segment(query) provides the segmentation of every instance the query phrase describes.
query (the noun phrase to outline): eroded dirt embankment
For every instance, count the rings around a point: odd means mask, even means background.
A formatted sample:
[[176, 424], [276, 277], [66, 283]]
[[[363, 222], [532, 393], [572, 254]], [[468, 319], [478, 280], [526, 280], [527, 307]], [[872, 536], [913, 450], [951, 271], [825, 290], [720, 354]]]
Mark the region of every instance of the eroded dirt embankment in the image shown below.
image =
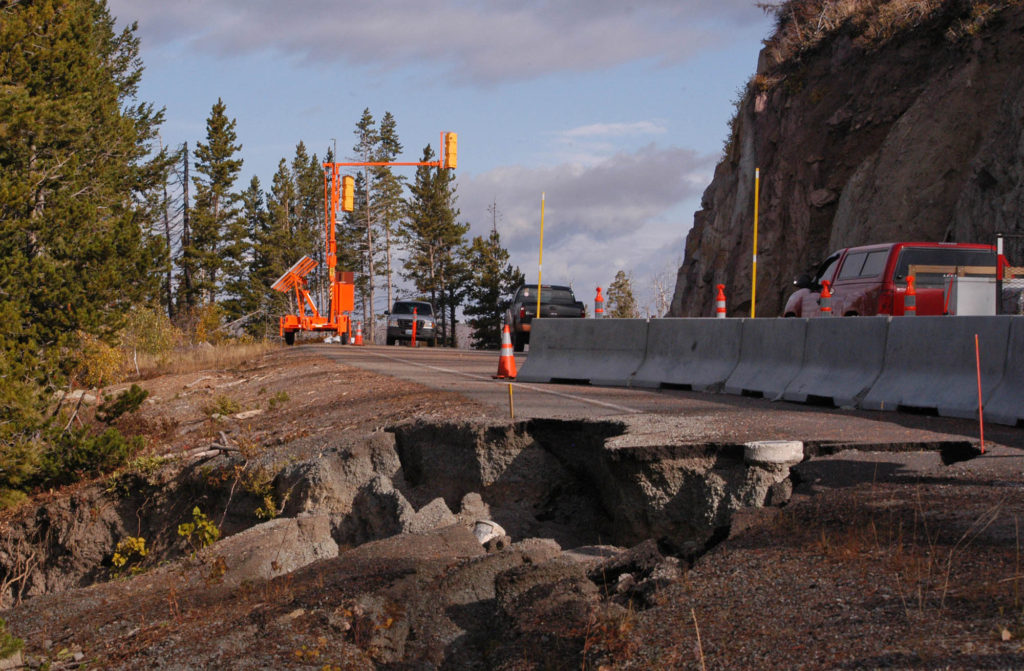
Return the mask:
[[[697, 555], [716, 532], [728, 525], [732, 510], [786, 501], [790, 466], [744, 462], [743, 446], [675, 446], [644, 434], [648, 444], [624, 448], [614, 446], [637, 423], [649, 424], [650, 418], [627, 418], [621, 421], [408, 422], [369, 434], [362, 441], [331, 447], [311, 459], [294, 460], [274, 471], [236, 449], [207, 449], [168, 463], [155, 462], [56, 497], [9, 520], [1, 561], [7, 570], [4, 598], [7, 602], [89, 584], [123, 572], [112, 563], [118, 544], [124, 538], [145, 538], [152, 556], [139, 565], [177, 559], [195, 550], [197, 540], [178, 531], [197, 508], [229, 538], [247, 529], [253, 545], [269, 545], [268, 563], [277, 568], [255, 567], [260, 562], [246, 559], [246, 569], [227, 561], [227, 580], [284, 575], [303, 563], [336, 554], [339, 547], [351, 547], [403, 533], [417, 533], [460, 523], [471, 529], [479, 520], [496, 522], [511, 540], [550, 538], [564, 548], [603, 544], [632, 546], [652, 537], [681, 555]], [[294, 526], [317, 550], [254, 542], [259, 535]]]
[[[764, 568], [749, 569], [776, 545], [787, 559], [821, 575], [820, 554], [834, 551], [830, 539], [863, 504], [807, 498], [828, 482], [871, 486], [902, 478], [899, 460], [856, 460], [838, 443], [807, 443], [796, 460], [755, 459], [742, 445], [690, 443], [684, 417], [636, 416], [595, 421], [555, 420], [495, 421], [466, 399], [335, 366], [317, 371], [323, 360], [299, 351], [276, 356], [297, 364], [188, 376], [156, 390], [137, 425], [158, 426], [165, 436], [156, 454], [107, 479], [44, 495], [1, 519], [5, 532], [0, 556], [3, 596], [9, 630], [26, 640], [25, 660], [67, 669], [87, 661], [102, 668], [544, 668], [595, 668], [605, 661], [620, 669], [676, 667], [695, 613], [675, 607], [703, 589], [701, 618], [733, 579], [756, 585]], [[899, 538], [898, 558], [907, 555], [906, 535], [928, 519], [928, 558], [948, 536], [964, 562], [962, 528], [936, 534], [931, 499], [948, 501], [962, 492], [972, 506], [986, 505], [1006, 483], [976, 478], [949, 488], [943, 464], [974, 456], [969, 442], [948, 443], [942, 455], [923, 445], [897, 444], [934, 471], [932, 491], [903, 500], [897, 489], [865, 497], [873, 546]], [[1014, 509], [977, 533], [1004, 547], [1012, 537]], [[986, 551], [982, 560], [998, 562], [976, 575], [1004, 575], [1010, 554]], [[228, 418], [207, 412], [229, 394], [241, 411]], [[120, 544], [127, 538], [145, 540], [145, 556]], [[775, 648], [766, 638], [756, 649], [744, 642], [736, 654]], [[717, 623], [720, 643], [737, 610]], [[786, 601], [768, 591], [763, 598], [779, 609]], [[857, 581], [835, 578], [837, 591]], [[212, 528], [224, 535], [210, 544]]]
[[[81, 487], [68, 497], [55, 497], [10, 519], [3, 553], [5, 601], [27, 600], [12, 619], [60, 604], [70, 620], [96, 618], [96, 595], [119, 599], [138, 590], [172, 600], [196, 592], [268, 589], [274, 579], [305, 582], [313, 566], [332, 561], [353, 583], [337, 590], [340, 627], [364, 627], [366, 639], [352, 642], [376, 664], [428, 658], [435, 663], [485, 662], [489, 627], [501, 619], [533, 618], [567, 606], [578, 610], [574, 626], [584, 626], [597, 602], [604, 608], [643, 607], [655, 590], [726, 534], [733, 510], [785, 501], [791, 491], [790, 464], [750, 463], [741, 447], [672, 445], [670, 440], [651, 442], [650, 417], [617, 421], [405, 422], [326, 449], [312, 458], [291, 461], [273, 473], [238, 449], [211, 448]], [[203, 549], [196, 533], [183, 534], [180, 524], [198, 509], [227, 536]], [[119, 540], [145, 537], [149, 554], [117, 566]], [[642, 425], [645, 445], [638, 445], [630, 430]], [[380, 560], [398, 561], [400, 580]], [[105, 580], [130, 576], [133, 571], [146, 571], [128, 582]], [[100, 582], [92, 590], [67, 590]], [[121, 636], [121, 620], [109, 624]], [[631, 447], [615, 445], [626, 437]]]

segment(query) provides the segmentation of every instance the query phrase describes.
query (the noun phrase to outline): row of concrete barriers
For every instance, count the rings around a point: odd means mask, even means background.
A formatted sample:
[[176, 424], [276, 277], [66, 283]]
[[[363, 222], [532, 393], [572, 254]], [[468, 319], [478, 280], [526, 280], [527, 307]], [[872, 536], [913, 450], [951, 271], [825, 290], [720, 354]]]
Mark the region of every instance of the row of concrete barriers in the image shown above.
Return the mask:
[[963, 317], [940, 316], [915, 318], [869, 317], [830, 319], [651, 319], [579, 320], [541, 319], [534, 322], [528, 358], [516, 379], [525, 382], [567, 382], [651, 388], [676, 388], [757, 396], [804, 403], [818, 403], [872, 410], [920, 409], [951, 417], [977, 418], [978, 392], [975, 339], [978, 335], [984, 419], [1003, 424], [1024, 423], [1024, 317], [1005, 316]]

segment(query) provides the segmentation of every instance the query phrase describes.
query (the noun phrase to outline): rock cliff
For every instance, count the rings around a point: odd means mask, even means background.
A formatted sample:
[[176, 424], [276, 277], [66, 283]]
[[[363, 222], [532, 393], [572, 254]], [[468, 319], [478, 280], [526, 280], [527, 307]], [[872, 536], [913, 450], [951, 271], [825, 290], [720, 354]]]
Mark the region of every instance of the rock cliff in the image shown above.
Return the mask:
[[[813, 266], [833, 249], [851, 245], [900, 240], [994, 242], [995, 232], [1024, 234], [1024, 4], [1019, 0], [983, 3], [965, 0], [791, 0], [775, 7], [776, 31], [765, 43], [756, 72], [739, 101], [726, 148], [689, 233], [669, 316], [713, 316], [716, 283], [726, 285], [730, 317], [750, 315], [755, 169], [760, 168], [756, 316], [780, 316], [794, 276]], [[1024, 261], [1022, 240], [1008, 239], [1010, 262]]]

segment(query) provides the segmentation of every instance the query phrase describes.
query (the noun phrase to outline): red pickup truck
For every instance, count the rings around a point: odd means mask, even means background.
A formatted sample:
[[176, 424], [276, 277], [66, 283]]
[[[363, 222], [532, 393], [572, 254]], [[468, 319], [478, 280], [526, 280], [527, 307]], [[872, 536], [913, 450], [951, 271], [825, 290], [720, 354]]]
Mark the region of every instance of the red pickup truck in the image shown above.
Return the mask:
[[[784, 310], [784, 317], [820, 317], [819, 303], [823, 280], [829, 280], [832, 294], [832, 315], [903, 315], [908, 275], [915, 275], [916, 311], [918, 315], [946, 315], [946, 295], [949, 275], [994, 277], [998, 266], [996, 246], [982, 244], [903, 242], [871, 245], [841, 249], [828, 256], [812, 275], [804, 274], [793, 280], [798, 290], [790, 296]], [[1006, 259], [998, 259], [1005, 267]]]

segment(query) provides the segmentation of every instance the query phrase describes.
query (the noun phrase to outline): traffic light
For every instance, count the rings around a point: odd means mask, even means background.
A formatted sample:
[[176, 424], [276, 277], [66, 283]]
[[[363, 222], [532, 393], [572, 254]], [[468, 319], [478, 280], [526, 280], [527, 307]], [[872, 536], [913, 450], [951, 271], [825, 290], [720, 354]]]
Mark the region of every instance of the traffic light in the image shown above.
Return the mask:
[[457, 164], [457, 133], [449, 132], [444, 135], [444, 158], [443, 167], [446, 169], [455, 169]]
[[342, 177], [342, 198], [341, 207], [344, 212], [352, 212], [354, 208], [354, 178], [347, 175]]

